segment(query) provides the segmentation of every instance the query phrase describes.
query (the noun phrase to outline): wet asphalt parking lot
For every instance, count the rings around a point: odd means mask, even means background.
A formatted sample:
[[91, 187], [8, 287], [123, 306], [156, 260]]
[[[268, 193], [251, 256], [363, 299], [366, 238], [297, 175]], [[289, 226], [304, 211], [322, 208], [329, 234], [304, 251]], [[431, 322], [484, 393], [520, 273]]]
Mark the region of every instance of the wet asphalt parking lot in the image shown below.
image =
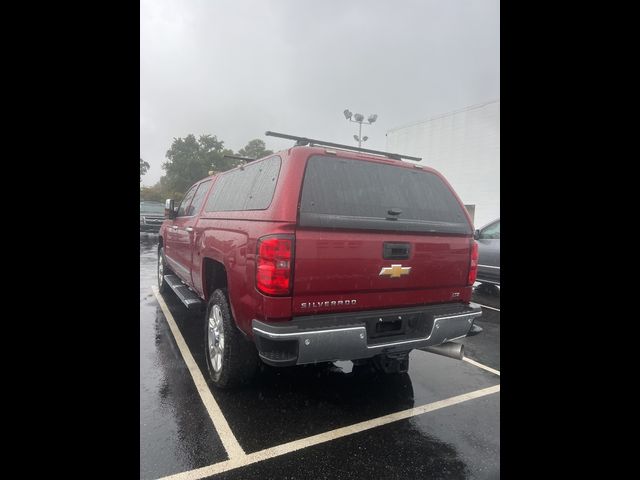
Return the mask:
[[234, 391], [220, 391], [208, 383], [203, 354], [204, 336], [201, 315], [189, 312], [172, 292], [158, 298], [152, 287], [156, 286], [157, 234], [140, 234], [140, 478], [215, 479], [303, 479], [346, 478], [351, 479], [464, 478], [491, 479], [500, 477], [500, 292], [475, 292], [474, 301], [483, 305], [482, 334], [464, 340], [467, 361], [460, 361], [417, 350], [411, 352], [409, 373], [395, 376], [374, 376], [353, 370], [351, 362], [337, 362], [331, 366], [309, 366], [278, 369], [265, 366], [250, 386]]

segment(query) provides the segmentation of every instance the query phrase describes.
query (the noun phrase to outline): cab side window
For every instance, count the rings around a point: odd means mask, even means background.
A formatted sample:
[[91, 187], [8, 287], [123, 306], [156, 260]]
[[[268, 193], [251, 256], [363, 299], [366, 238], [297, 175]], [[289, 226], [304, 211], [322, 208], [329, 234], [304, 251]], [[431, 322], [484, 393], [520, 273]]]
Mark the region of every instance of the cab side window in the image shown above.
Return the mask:
[[480, 232], [480, 239], [500, 239], [500, 223], [499, 221], [486, 227]]
[[196, 188], [194, 185], [187, 193], [182, 201], [178, 210], [177, 215], [179, 217], [188, 215], [187, 214], [187, 210], [190, 205], [192, 200], [195, 193]]
[[190, 206], [186, 209], [186, 216], [192, 216], [198, 213], [206, 195], [210, 186], [210, 181], [208, 180], [199, 184], [192, 201]]

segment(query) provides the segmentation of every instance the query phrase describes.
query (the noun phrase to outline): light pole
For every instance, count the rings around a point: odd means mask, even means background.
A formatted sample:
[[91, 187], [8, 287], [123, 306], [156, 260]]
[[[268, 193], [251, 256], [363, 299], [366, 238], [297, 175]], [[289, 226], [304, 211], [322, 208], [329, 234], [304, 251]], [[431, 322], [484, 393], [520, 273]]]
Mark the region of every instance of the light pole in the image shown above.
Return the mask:
[[368, 140], [367, 136], [362, 137], [362, 124], [373, 124], [377, 119], [377, 114], [372, 114], [368, 116], [367, 122], [364, 122], [364, 115], [358, 113], [354, 114], [346, 108], [343, 113], [345, 117], [348, 121], [354, 122], [359, 124], [359, 135], [354, 135], [354, 139], [358, 142], [359, 149], [361, 146], [362, 142]]

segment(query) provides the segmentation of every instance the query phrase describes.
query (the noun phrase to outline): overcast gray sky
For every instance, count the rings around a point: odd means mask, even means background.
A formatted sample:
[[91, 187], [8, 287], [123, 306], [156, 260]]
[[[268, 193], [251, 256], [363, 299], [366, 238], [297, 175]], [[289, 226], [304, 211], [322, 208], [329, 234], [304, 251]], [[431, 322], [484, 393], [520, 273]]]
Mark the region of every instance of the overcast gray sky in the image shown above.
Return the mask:
[[140, 156], [152, 166], [141, 184], [154, 185], [163, 173], [160, 167], [175, 136], [214, 134], [235, 152], [253, 138], [262, 138], [272, 151], [290, 147], [293, 142], [263, 136], [266, 129], [353, 145], [357, 124], [347, 122], [342, 113], [345, 108], [364, 114], [378, 113], [377, 123], [362, 128], [369, 148], [385, 150], [387, 130], [499, 97], [499, 0], [327, 0], [141, 0], [140, 61]]

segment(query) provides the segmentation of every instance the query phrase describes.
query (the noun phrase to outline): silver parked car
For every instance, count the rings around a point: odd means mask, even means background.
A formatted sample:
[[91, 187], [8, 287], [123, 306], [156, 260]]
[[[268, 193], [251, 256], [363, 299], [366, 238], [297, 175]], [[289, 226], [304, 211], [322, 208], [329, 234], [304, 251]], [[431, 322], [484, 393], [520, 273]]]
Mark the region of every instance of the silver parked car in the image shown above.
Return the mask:
[[485, 283], [496, 285], [500, 285], [500, 218], [475, 231], [475, 238], [478, 242], [479, 248], [478, 270], [476, 282]]

